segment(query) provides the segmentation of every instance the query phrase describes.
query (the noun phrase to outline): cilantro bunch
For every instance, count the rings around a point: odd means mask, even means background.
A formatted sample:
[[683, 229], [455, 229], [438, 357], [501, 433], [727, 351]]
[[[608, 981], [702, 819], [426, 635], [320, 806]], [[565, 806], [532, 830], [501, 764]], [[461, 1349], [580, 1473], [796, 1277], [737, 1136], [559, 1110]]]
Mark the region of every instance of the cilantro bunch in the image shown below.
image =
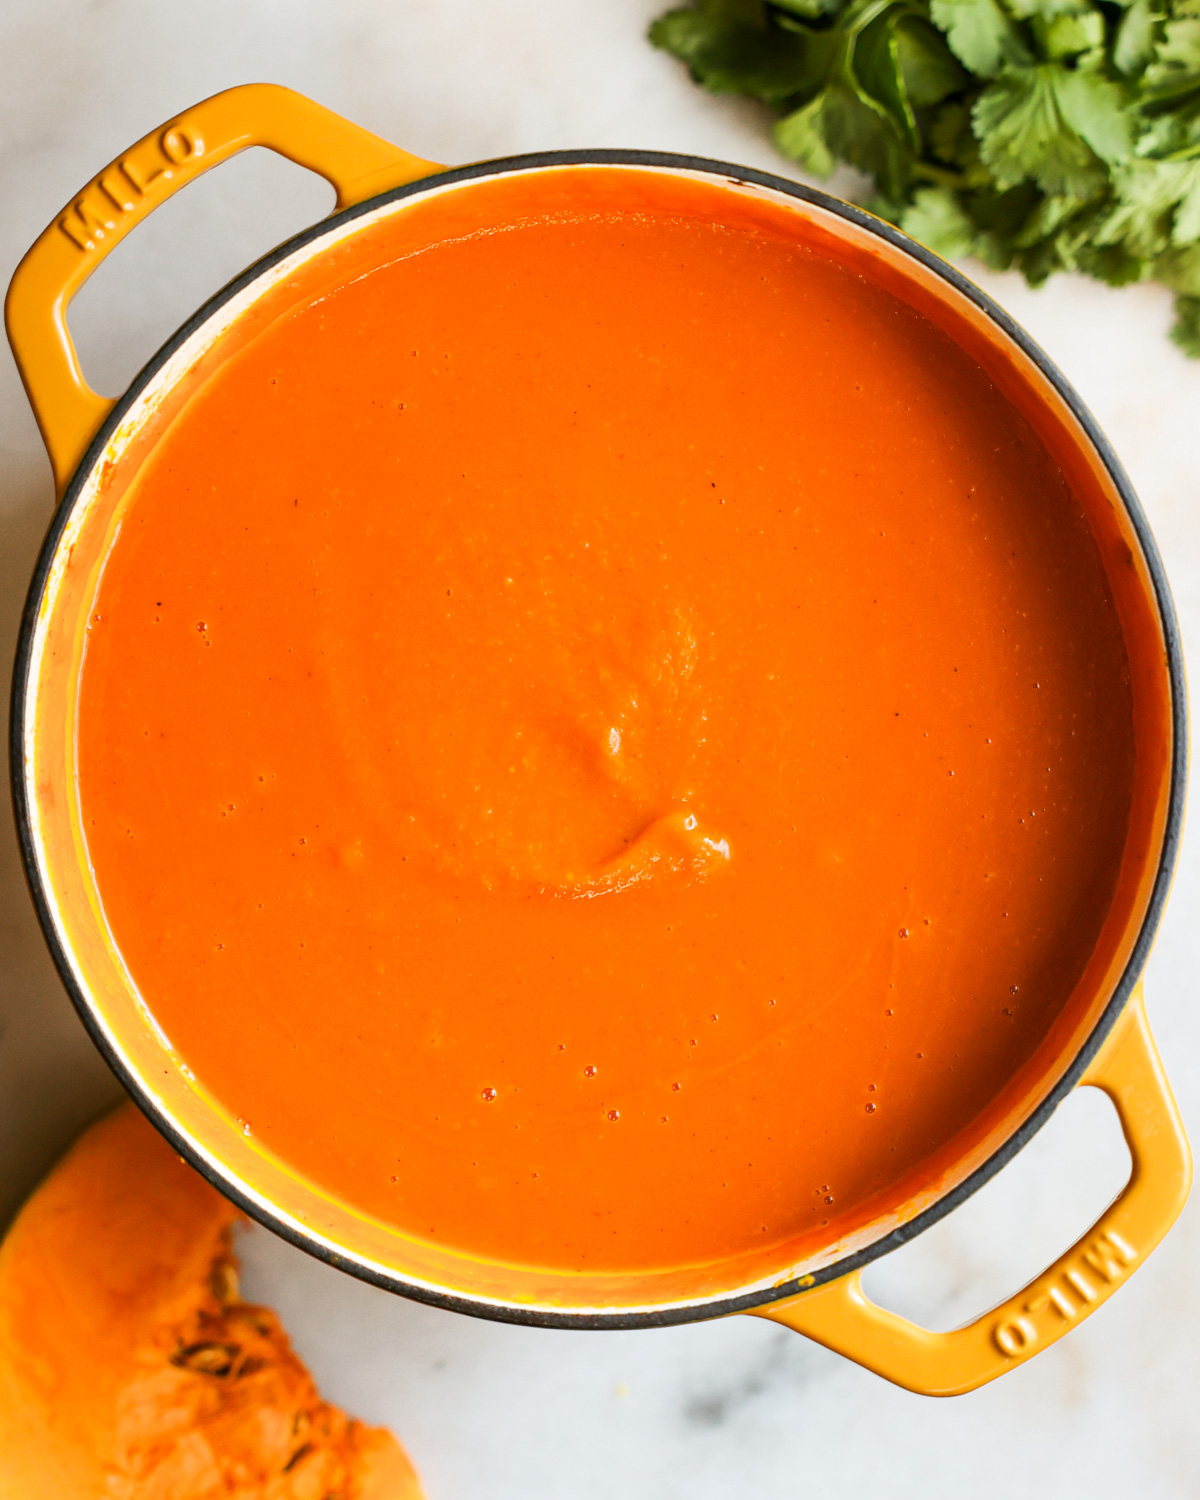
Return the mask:
[[975, 256], [997, 269], [1016, 267], [1036, 286], [1060, 269], [1082, 271], [1114, 286], [1154, 278], [1176, 292], [1174, 339], [1188, 354], [1200, 357], [1200, 0], [735, 0], [694, 0], [653, 23], [649, 39], [687, 64], [695, 80], [714, 92], [750, 95], [782, 112], [773, 132], [778, 149], [820, 178], [844, 161], [874, 180], [875, 196], [865, 205], [945, 257]]

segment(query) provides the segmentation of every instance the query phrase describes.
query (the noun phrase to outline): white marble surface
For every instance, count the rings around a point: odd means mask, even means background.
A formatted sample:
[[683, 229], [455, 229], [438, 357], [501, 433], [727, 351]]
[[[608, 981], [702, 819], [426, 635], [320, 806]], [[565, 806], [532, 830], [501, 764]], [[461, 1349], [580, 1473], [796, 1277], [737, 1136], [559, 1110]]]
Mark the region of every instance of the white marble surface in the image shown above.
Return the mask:
[[[988, 1389], [948, 1403], [913, 1398], [793, 1335], [752, 1319], [633, 1334], [574, 1334], [497, 1326], [409, 1304], [344, 1278], [255, 1229], [243, 1238], [249, 1291], [279, 1306], [329, 1394], [367, 1417], [390, 1422], [412, 1449], [433, 1500], [624, 1497], [628, 1500], [927, 1496], [1190, 1500], [1200, 1493], [1200, 1295], [1200, 1207], [1193, 1204], [1160, 1250], [1112, 1302], [1058, 1345]], [[0, 23], [0, 280], [68, 195], [122, 148], [184, 105], [233, 83], [265, 78], [290, 84], [427, 158], [450, 162], [567, 145], [645, 146], [707, 154], [779, 170], [757, 108], [704, 96], [641, 39], [656, 0], [209, 0], [151, 5], [145, 0], [4, 0]], [[1040, 340], [1087, 399], [1132, 473], [1162, 548], [1192, 656], [1200, 656], [1200, 371], [1166, 343], [1170, 299], [1155, 287], [1116, 292], [1065, 278], [1041, 292], [970, 269]], [[191, 187], [126, 243], [80, 297], [72, 323], [94, 383], [115, 392], [200, 299], [265, 248], [328, 208], [326, 185], [258, 151]], [[1051, 1259], [1119, 1187], [1128, 1162], [1110, 1108], [1098, 1095], [1074, 1097], [1028, 1151], [973, 1202], [871, 1275], [876, 1296], [944, 1328], [980, 1310]], [[81, 1125], [117, 1093], [70, 1009], [40, 941], [7, 817], [0, 828], [0, 1223]], [[1146, 981], [1152, 1019], [1186, 1116], [1200, 1121], [1200, 838], [1191, 837]], [[20, 602], [52, 501], [49, 471], [12, 365], [0, 356], [0, 651], [9, 659]]]

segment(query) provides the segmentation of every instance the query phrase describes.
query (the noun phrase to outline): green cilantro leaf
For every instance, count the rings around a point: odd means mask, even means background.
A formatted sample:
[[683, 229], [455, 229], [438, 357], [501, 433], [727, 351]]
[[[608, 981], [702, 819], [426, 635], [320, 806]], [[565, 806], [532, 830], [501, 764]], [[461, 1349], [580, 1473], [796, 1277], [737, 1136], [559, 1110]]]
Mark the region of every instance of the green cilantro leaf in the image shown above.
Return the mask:
[[938, 187], [925, 187], [917, 190], [910, 205], [905, 209], [900, 219], [900, 226], [904, 232], [947, 259], [961, 258], [972, 250], [976, 236], [976, 228], [968, 214], [951, 191]]
[[901, 65], [893, 18], [885, 13], [854, 36], [846, 54], [845, 69], [855, 91], [867, 94], [875, 104], [882, 107], [895, 133], [907, 142], [910, 153], [918, 147], [919, 139], [914, 111]]
[[1169, 250], [1155, 259], [1150, 266], [1153, 277], [1182, 296], [1200, 297], [1200, 244], [1194, 244], [1187, 247]]
[[1193, 357], [1200, 357], [1200, 297], [1179, 296], [1175, 303], [1176, 321], [1169, 336], [1187, 354]]
[[1117, 86], [1094, 75], [1067, 69], [1058, 64], [1046, 63], [1029, 68], [1009, 69], [986, 89], [974, 106], [973, 121], [982, 157], [1002, 189], [1031, 178], [1047, 193], [1069, 193], [1085, 199], [1103, 190], [1107, 180], [1105, 163], [1130, 153], [1131, 144]]
[[1064, 120], [1095, 152], [1106, 163], [1111, 165], [1129, 158], [1133, 143], [1125, 89], [1120, 83], [1107, 80], [1096, 73], [1078, 69], [1074, 71], [1061, 70], [1055, 80], [1057, 99]]
[[908, 98], [914, 108], [919, 109], [938, 104], [951, 95], [959, 92], [968, 84], [968, 77], [953, 56], [945, 38], [931, 23], [918, 16], [901, 14], [891, 27], [891, 41], [896, 61]]
[[1123, 166], [1115, 176], [1117, 203], [1099, 230], [1096, 241], [1102, 244], [1126, 243], [1136, 254], [1154, 257], [1171, 247], [1182, 248], [1200, 239], [1200, 160], [1190, 162], [1135, 161]]
[[653, 23], [649, 33], [652, 44], [669, 51], [686, 63], [694, 79], [713, 93], [748, 94], [768, 102], [787, 99], [803, 89], [806, 76], [804, 39], [781, 32], [768, 32], [765, 25], [729, 14], [727, 7], [706, 6], [704, 11], [685, 7], [669, 12]]
[[828, 14], [835, 13], [842, 7], [844, 0], [773, 0], [776, 8], [809, 20], [814, 20]]
[[885, 192], [900, 180], [907, 159], [906, 144], [892, 117], [877, 101], [843, 77], [822, 91], [810, 104], [781, 121], [775, 128], [775, 141], [782, 151], [808, 167], [817, 177], [827, 176], [839, 159], [878, 179]]
[[1083, 14], [1061, 15], [1048, 19], [1039, 15], [1032, 18], [1032, 29], [1042, 55], [1050, 59], [1059, 60], [1095, 50], [1103, 46], [1105, 38], [1105, 25], [1103, 15], [1098, 11], [1092, 10]]
[[713, 92], [745, 94], [777, 109], [776, 146], [808, 171], [823, 178], [845, 161], [874, 180], [870, 206], [941, 255], [974, 255], [996, 268], [1017, 267], [1033, 285], [1060, 270], [1078, 270], [1116, 286], [1153, 277], [1177, 293], [1176, 343], [1200, 356], [1200, 0], [693, 0], [665, 14], [651, 27], [650, 40], [685, 63], [695, 80]]
[[969, 70], [982, 78], [994, 78], [1005, 65], [1023, 65], [1032, 61], [1032, 56], [1021, 39], [1013, 22], [996, 0], [932, 0], [930, 11], [932, 21], [945, 32], [950, 49]]
[[1151, 0], [1134, 0], [1119, 22], [1113, 48], [1113, 63], [1118, 72], [1132, 78], [1142, 73], [1155, 56], [1161, 20], [1159, 9]]
[[1155, 58], [1144, 74], [1145, 98], [1152, 104], [1184, 103], [1200, 92], [1200, 18], [1186, 18], [1167, 22], [1162, 40]]
[[773, 132], [775, 143], [781, 152], [804, 167], [819, 179], [825, 179], [833, 172], [837, 164], [837, 154], [828, 137], [826, 125], [827, 91], [823, 91], [809, 103], [777, 123]]

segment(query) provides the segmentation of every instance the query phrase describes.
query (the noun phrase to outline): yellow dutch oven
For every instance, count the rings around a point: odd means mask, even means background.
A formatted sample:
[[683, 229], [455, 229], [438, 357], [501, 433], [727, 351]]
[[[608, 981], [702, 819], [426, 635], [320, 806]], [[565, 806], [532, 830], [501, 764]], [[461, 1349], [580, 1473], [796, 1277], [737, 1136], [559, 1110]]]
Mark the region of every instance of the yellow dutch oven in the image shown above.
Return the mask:
[[[1186, 708], [1178, 630], [1157, 551], [1127, 479], [1091, 417], [1060, 374], [1004, 313], [957, 272], [889, 226], [824, 194], [749, 169], [659, 153], [604, 151], [552, 153], [449, 170], [407, 154], [287, 89], [260, 85], [232, 89], [191, 108], [133, 146], [76, 195], [34, 245], [14, 275], [6, 306], [9, 337], [51, 459], [60, 501], [33, 578], [21, 634], [14, 683], [11, 750], [14, 797], [26, 870], [47, 941], [81, 1018], [112, 1067], [148, 1116], [190, 1162], [254, 1217], [315, 1255], [353, 1274], [411, 1297], [476, 1315], [558, 1327], [647, 1327], [747, 1311], [786, 1325], [913, 1391], [947, 1396], [980, 1386], [1053, 1343], [1110, 1296], [1158, 1243], [1180, 1211], [1190, 1185], [1190, 1150], [1144, 1016], [1139, 980], [1166, 898], [1181, 831], [1186, 763]], [[421, 1245], [329, 1198], [258, 1148], [199, 1090], [126, 980], [104, 925], [78, 822], [72, 754], [79, 641], [96, 587], [112, 475], [139, 463], [149, 427], [200, 355], [237, 338], [239, 324], [269, 290], [303, 265], [423, 196], [491, 176], [589, 163], [661, 170], [764, 193], [934, 294], [961, 328], [1000, 351], [1012, 378], [1034, 392], [1127, 545], [1140, 619], [1153, 641], [1149, 688], [1168, 704], [1169, 742], [1138, 767], [1155, 812], [1154, 834], [1141, 856], [1140, 893], [1100, 993], [1040, 1089], [984, 1161], [966, 1161], [906, 1214], [775, 1278], [690, 1300], [657, 1295], [651, 1286], [594, 1288], [591, 1300], [563, 1299], [516, 1268], [482, 1265], [434, 1245]], [[69, 301], [109, 251], [161, 202], [201, 173], [251, 145], [267, 147], [328, 179], [338, 191], [335, 214], [263, 258], [197, 313], [114, 403], [91, 391], [82, 375], [65, 319]], [[1071, 1088], [1100, 1087], [1115, 1104], [1134, 1161], [1130, 1182], [1087, 1233], [1028, 1286], [965, 1328], [935, 1334], [873, 1304], [861, 1290], [861, 1268], [947, 1214], [1000, 1169], [1036, 1132]]]

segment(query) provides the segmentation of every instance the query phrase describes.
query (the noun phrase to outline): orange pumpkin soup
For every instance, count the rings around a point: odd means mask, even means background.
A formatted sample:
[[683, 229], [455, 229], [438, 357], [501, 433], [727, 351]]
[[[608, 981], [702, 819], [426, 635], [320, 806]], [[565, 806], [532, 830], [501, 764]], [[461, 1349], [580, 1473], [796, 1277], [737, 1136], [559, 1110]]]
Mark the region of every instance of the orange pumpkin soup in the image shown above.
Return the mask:
[[623, 1272], [825, 1245], [932, 1181], [1045, 1041], [1092, 960], [1118, 886], [1130, 819], [1135, 726], [1125, 646], [1097, 545], [1068, 483], [1028, 421], [934, 322], [805, 234], [799, 216], [649, 173], [580, 168], [470, 185], [379, 222], [291, 283], [234, 354], [203, 370], [126, 495], [88, 628], [78, 708], [77, 778], [88, 849], [112, 934], [147, 1005], [187, 1066], [263, 1145], [341, 1198], [418, 1236], [512, 1263]]

